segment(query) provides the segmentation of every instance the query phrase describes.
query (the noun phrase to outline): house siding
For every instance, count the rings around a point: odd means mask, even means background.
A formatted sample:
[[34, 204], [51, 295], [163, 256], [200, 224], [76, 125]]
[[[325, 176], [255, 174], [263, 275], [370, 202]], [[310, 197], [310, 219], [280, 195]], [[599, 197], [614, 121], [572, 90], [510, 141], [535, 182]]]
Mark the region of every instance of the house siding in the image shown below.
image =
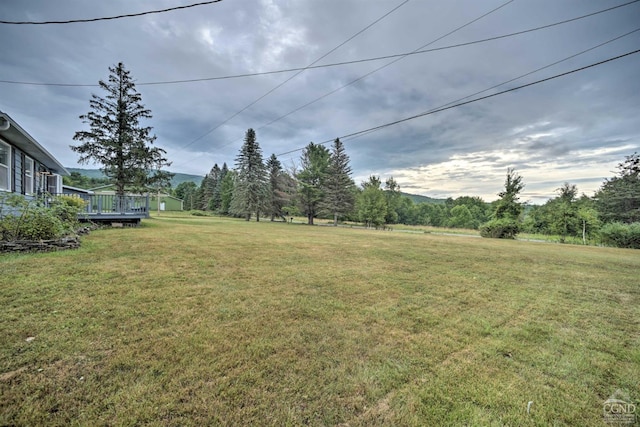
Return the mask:
[[12, 189], [14, 193], [25, 194], [24, 183], [23, 171], [24, 161], [24, 154], [18, 149], [14, 147], [13, 150], [13, 180], [12, 178], [13, 185]]
[[51, 172], [45, 165], [35, 159], [32, 159], [34, 163], [33, 180], [33, 189], [26, 188], [24, 184], [26, 180], [25, 161], [26, 154], [21, 150], [12, 144], [4, 138], [0, 138], [3, 142], [9, 145], [11, 153], [10, 156], [10, 192], [17, 194], [26, 195], [33, 193], [42, 193], [48, 191], [47, 180], [42, 178]]

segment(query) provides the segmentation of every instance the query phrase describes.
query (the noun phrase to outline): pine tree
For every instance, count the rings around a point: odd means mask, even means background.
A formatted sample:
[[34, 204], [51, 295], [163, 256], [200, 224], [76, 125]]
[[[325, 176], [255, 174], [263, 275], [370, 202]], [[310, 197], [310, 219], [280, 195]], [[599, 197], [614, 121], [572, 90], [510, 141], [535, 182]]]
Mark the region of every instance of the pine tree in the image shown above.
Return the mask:
[[208, 198], [206, 206], [208, 210], [215, 211], [219, 208], [219, 204], [216, 204], [215, 195], [216, 188], [219, 186], [220, 180], [221, 171], [220, 167], [216, 163], [212, 168], [209, 174], [210, 180], [209, 178], [208, 184], [205, 190], [206, 197]]
[[222, 201], [222, 189], [223, 181], [229, 171], [226, 162], [225, 162], [220, 170], [219, 177], [217, 184], [214, 189], [213, 194], [213, 199], [212, 203], [214, 207], [213, 211], [214, 210], [221, 211]]
[[333, 145], [329, 160], [328, 173], [324, 185], [325, 198], [323, 202], [323, 208], [334, 215], [334, 226], [337, 226], [339, 217], [348, 213], [353, 209], [355, 201], [355, 184], [351, 176], [352, 171], [349, 162], [349, 158], [345, 150], [344, 145], [337, 137]]
[[236, 160], [237, 181], [234, 190], [232, 205], [234, 213], [244, 216], [247, 221], [250, 220], [252, 213], [256, 212], [256, 220], [259, 221], [261, 211], [265, 206], [267, 195], [267, 172], [263, 161], [261, 149], [256, 139], [255, 131], [251, 128], [247, 130], [244, 143]]
[[495, 204], [495, 211], [492, 219], [480, 227], [480, 233], [482, 237], [514, 239], [516, 235], [520, 232], [520, 216], [524, 209], [523, 205], [519, 201], [519, 194], [525, 186], [520, 175], [516, 173], [513, 169], [508, 168], [505, 183], [505, 190], [497, 194], [501, 197]]
[[302, 210], [307, 217], [309, 226], [314, 224], [314, 217], [318, 214], [325, 195], [324, 188], [325, 181], [329, 171], [329, 163], [330, 153], [324, 146], [315, 144], [312, 141], [304, 150], [302, 156], [302, 170], [296, 175], [299, 185], [299, 200]]
[[291, 177], [283, 171], [282, 166], [274, 153], [268, 160], [266, 165], [269, 176], [269, 195], [267, 205], [267, 211], [271, 217], [271, 221], [274, 221], [276, 216], [284, 218], [283, 208], [291, 201], [292, 193]]
[[156, 137], [151, 134], [152, 127], [141, 126], [140, 120], [152, 118], [151, 112], [141, 104], [141, 95], [137, 92], [129, 71], [125, 70], [124, 64], [120, 63], [114, 67], [109, 67], [110, 74], [107, 82], [100, 80], [98, 85], [108, 94], [104, 97], [93, 94], [90, 103], [91, 112], [80, 116], [81, 121], [89, 125], [90, 130], [75, 132], [74, 141], [81, 141], [81, 145], [71, 146], [72, 150], [80, 154], [79, 164], [93, 162], [100, 163], [102, 172], [114, 182], [117, 194], [121, 196], [130, 188], [142, 189], [159, 185], [164, 186], [172, 175], [161, 170], [162, 167], [171, 165], [164, 156], [167, 152], [157, 147], [152, 147]]
[[640, 222], [640, 156], [638, 152], [626, 157], [624, 162], [618, 164], [619, 174], [611, 179], [607, 179], [595, 195], [597, 209], [605, 222], [618, 222], [627, 223]]

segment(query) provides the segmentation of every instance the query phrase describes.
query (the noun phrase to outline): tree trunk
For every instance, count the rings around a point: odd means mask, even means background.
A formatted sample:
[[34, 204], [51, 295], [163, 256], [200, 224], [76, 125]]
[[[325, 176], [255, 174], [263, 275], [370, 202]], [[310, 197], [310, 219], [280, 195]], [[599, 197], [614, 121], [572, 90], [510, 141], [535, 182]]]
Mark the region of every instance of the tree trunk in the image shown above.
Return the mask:
[[333, 224], [336, 228], [338, 224], [338, 215], [336, 211], [334, 214], [334, 224]]
[[256, 213], [256, 222], [259, 222], [260, 220], [260, 215], [258, 210]]
[[583, 231], [582, 229], [583, 244], [586, 245], [586, 220], [583, 220]]
[[313, 221], [314, 219], [312, 214], [308, 214], [308, 225], [314, 225], [314, 221]]

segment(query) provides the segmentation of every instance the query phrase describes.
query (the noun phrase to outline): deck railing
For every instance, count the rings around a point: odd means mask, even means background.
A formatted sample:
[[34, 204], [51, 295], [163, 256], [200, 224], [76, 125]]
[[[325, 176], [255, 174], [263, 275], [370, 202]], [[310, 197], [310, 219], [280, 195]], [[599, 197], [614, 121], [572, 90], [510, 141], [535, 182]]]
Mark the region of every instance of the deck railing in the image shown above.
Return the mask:
[[[125, 195], [123, 196], [111, 194], [62, 194], [65, 196], [77, 197], [85, 201], [85, 208], [78, 214], [82, 218], [88, 216], [92, 217], [102, 215], [128, 215], [149, 218], [149, 195]], [[56, 196], [50, 195], [53, 200]]]
[[146, 195], [142, 196], [128, 195], [123, 196], [102, 194], [80, 196], [87, 201], [85, 213], [92, 215], [109, 214], [132, 214], [149, 216], [149, 197]]

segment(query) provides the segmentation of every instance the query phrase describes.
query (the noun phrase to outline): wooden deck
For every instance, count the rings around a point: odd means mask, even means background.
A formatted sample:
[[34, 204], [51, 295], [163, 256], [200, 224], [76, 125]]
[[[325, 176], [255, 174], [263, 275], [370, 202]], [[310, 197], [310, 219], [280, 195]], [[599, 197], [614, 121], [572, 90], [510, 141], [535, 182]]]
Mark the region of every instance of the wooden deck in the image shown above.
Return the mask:
[[85, 210], [77, 215], [81, 221], [104, 222], [109, 222], [138, 223], [145, 218], [149, 218], [149, 195], [138, 196], [134, 195], [127, 195], [123, 196], [99, 194], [100, 195], [91, 194], [79, 196], [86, 201], [86, 205]]

